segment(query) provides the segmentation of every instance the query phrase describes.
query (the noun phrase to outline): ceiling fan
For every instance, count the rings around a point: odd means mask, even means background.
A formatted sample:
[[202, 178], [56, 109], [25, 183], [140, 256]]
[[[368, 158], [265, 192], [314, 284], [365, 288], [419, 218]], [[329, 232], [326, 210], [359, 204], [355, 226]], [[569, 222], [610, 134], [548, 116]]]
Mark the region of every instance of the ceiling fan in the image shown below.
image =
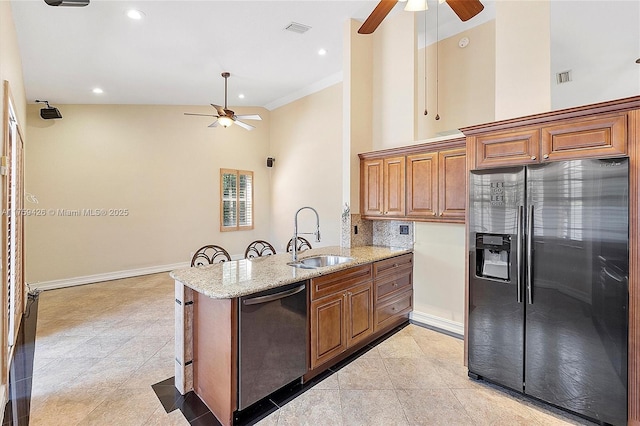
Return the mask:
[[231, 110], [227, 109], [227, 80], [230, 75], [230, 72], [224, 72], [220, 75], [225, 79], [225, 92], [224, 107], [215, 104], [211, 104], [216, 110], [217, 114], [184, 113], [185, 115], [204, 116], [214, 117], [217, 119], [207, 127], [216, 127], [220, 125], [225, 128], [229, 127], [234, 123], [247, 130], [253, 130], [255, 127], [239, 120], [239, 119], [256, 120], [262, 120], [259, 114], [247, 115], [237, 115]]
[[[407, 0], [381, 0], [357, 32], [361, 34], [369, 34], [373, 33], [398, 1], [407, 1]], [[462, 21], [466, 21], [472, 18], [482, 11], [485, 8], [479, 0], [439, 0], [440, 3], [447, 3]], [[408, 0], [407, 4], [404, 10], [411, 11], [419, 11], [428, 9], [426, 0]]]

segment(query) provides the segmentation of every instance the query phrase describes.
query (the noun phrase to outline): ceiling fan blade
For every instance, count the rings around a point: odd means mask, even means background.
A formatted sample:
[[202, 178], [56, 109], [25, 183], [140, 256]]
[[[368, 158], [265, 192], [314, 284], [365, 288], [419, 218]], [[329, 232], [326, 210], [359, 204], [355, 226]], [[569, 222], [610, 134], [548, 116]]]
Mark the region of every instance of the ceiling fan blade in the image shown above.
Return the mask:
[[207, 127], [217, 127], [218, 125], [218, 121], [216, 118], [216, 121], [215, 121], [211, 124]]
[[381, 0], [369, 16], [362, 25], [358, 31], [359, 34], [372, 34], [396, 4], [398, 0]]
[[220, 116], [222, 116], [226, 115], [224, 108], [221, 106], [213, 104], [211, 104], [216, 110]]
[[257, 114], [252, 114], [254, 115], [234, 115], [235, 118], [253, 120], [262, 120], [261, 116]]
[[217, 119], [218, 115], [208, 114], [190, 113], [184, 113], [184, 115], [200, 116], [215, 117], [216, 117]]
[[452, 9], [461, 20], [462, 21], [466, 21], [472, 18], [481, 12], [485, 8], [479, 0], [446, 0], [446, 2]]
[[254, 126], [250, 125], [238, 120], [235, 120], [234, 123], [247, 130], [252, 130], [255, 128]]

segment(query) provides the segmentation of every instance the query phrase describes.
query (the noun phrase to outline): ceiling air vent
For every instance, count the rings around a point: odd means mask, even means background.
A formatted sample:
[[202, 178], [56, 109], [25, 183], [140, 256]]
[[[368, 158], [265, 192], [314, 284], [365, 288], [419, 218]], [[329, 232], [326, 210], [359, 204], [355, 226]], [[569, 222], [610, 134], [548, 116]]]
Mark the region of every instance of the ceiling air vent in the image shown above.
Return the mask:
[[297, 33], [302, 34], [306, 32], [311, 29], [311, 27], [303, 24], [292, 22], [290, 24], [285, 27], [285, 30]]
[[572, 81], [571, 74], [571, 70], [566, 71], [560, 72], [556, 74], [557, 84], [561, 84], [566, 83]]

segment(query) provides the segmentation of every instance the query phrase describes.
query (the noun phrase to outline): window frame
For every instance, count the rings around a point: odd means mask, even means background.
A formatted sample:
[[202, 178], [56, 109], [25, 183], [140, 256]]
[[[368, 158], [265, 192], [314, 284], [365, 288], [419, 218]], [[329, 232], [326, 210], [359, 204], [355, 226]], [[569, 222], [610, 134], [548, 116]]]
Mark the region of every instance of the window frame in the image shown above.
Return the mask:
[[[224, 232], [250, 230], [254, 230], [254, 212], [255, 208], [254, 201], [254, 190], [255, 184], [253, 171], [221, 168], [219, 177], [220, 179], [220, 193], [219, 197], [220, 205], [220, 232]], [[235, 226], [224, 226], [224, 175], [226, 174], [235, 175], [237, 186], [235, 197], [236, 207], [236, 222]], [[240, 175], [250, 176], [251, 182], [250, 207], [250, 225], [240, 225], [239, 221], [240, 215]]]

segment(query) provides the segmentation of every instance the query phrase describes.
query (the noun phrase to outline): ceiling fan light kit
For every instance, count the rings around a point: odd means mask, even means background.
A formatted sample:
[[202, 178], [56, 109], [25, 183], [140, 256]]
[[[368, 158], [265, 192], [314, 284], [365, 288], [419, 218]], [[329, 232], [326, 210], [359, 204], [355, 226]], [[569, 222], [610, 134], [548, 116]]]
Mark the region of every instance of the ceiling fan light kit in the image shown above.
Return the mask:
[[233, 120], [230, 117], [226, 116], [222, 116], [218, 118], [218, 123], [224, 128], [226, 128], [232, 125], [233, 124]]
[[[404, 11], [423, 11], [428, 9], [427, 0], [381, 0], [364, 22], [357, 32], [360, 34], [370, 34], [374, 32], [395, 5], [400, 1], [407, 1]], [[446, 2], [460, 19], [462, 21], [466, 21], [472, 18], [485, 9], [480, 0], [439, 0], [439, 4]]]
[[214, 104], [210, 105], [216, 109], [217, 114], [184, 113], [184, 115], [207, 116], [216, 118], [216, 120], [207, 127], [216, 127], [219, 125], [225, 128], [229, 127], [235, 123], [239, 126], [247, 130], [253, 130], [255, 127], [239, 120], [239, 119], [256, 120], [262, 120], [259, 114], [240, 115], [236, 115], [235, 112], [227, 108], [227, 80], [230, 76], [230, 72], [224, 72], [220, 75], [225, 79], [225, 84], [224, 107]]
[[404, 9], [406, 11], [414, 12], [419, 11], [424, 11], [428, 9], [427, 0], [408, 0]]

